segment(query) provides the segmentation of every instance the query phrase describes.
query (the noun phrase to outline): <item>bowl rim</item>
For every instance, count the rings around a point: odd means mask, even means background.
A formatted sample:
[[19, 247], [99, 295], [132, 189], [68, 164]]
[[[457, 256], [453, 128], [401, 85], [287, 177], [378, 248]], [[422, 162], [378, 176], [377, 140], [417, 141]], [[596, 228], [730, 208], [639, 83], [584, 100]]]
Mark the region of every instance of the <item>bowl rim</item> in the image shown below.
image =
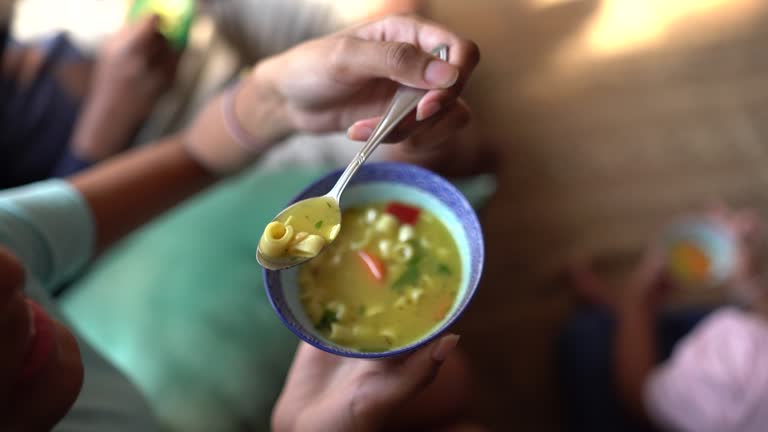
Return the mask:
[[[270, 291], [269, 275], [276, 272], [266, 269], [262, 269], [264, 289], [271, 306], [283, 324], [302, 341], [318, 349], [332, 354], [350, 358], [373, 359], [393, 357], [405, 354], [418, 349], [432, 342], [444, 333], [461, 316], [472, 301], [482, 278], [485, 262], [485, 243], [481, 224], [476, 212], [463, 193], [452, 183], [440, 175], [424, 168], [414, 165], [400, 162], [385, 161], [365, 163], [360, 169], [387, 169], [413, 172], [414, 176], [419, 176], [433, 179], [459, 198], [460, 206], [466, 210], [469, 217], [468, 225], [477, 229], [479, 234], [478, 265], [476, 283], [472, 284], [470, 278], [470, 284], [465, 295], [466, 300], [435, 330], [424, 337], [406, 346], [389, 351], [379, 352], [365, 352], [340, 350], [309, 337], [289, 322], [276, 303]], [[321, 176], [295, 195], [287, 205], [292, 204], [308, 191], [330, 178], [340, 176], [345, 168], [340, 168]], [[421, 189], [427, 193], [431, 192]]]

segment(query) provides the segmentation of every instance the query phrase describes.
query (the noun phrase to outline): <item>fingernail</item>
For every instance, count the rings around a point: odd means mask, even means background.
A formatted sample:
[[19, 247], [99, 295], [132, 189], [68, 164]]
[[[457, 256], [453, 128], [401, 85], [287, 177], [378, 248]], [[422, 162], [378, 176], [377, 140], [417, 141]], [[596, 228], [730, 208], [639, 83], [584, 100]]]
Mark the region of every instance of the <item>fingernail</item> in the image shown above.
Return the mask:
[[441, 338], [433, 350], [431, 356], [434, 361], [441, 362], [445, 361], [445, 360], [452, 350], [457, 346], [460, 336], [454, 334], [450, 334]]
[[425, 105], [422, 109], [417, 112], [416, 121], [422, 121], [429, 118], [441, 110], [441, 106], [439, 102], [433, 101], [435, 102], [430, 102]]
[[431, 84], [443, 88], [447, 88], [453, 85], [457, 80], [460, 72], [453, 66], [441, 60], [433, 60], [427, 66], [424, 73], [424, 80]]
[[347, 135], [350, 139], [357, 140], [366, 140], [373, 132], [373, 128], [367, 126], [359, 125], [352, 125], [347, 131]]

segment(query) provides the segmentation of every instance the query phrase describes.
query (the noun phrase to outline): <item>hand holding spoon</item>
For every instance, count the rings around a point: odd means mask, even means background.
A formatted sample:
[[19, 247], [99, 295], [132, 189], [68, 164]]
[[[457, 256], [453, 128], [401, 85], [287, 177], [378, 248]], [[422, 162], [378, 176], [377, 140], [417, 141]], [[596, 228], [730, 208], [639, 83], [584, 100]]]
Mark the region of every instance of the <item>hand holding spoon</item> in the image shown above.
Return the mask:
[[[282, 270], [302, 263], [316, 256], [335, 239], [340, 229], [341, 218], [340, 197], [352, 177], [383, 140], [418, 104], [427, 91], [402, 85], [397, 91], [384, 115], [363, 147], [346, 168], [334, 186], [326, 195], [307, 199], [297, 202], [283, 210], [268, 224], [260, 241], [256, 256], [259, 263], [265, 268], [271, 270]], [[432, 50], [432, 54], [444, 61], [448, 60], [448, 47], [443, 44]]]

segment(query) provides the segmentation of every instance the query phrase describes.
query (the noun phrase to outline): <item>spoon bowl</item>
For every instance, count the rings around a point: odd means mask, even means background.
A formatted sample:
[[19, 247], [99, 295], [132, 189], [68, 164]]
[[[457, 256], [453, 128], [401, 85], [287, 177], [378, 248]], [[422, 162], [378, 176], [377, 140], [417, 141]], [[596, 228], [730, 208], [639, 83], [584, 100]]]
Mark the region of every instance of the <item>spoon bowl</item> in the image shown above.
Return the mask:
[[[270, 270], [277, 270], [286, 269], [301, 264], [318, 255], [335, 239], [335, 235], [331, 235], [334, 226], [340, 226], [341, 220], [341, 211], [339, 201], [336, 195], [329, 193], [325, 195], [301, 200], [287, 207], [276, 216], [273, 221], [285, 222], [294, 215], [298, 223], [303, 223], [305, 232], [309, 232], [320, 235], [328, 240], [317, 254], [304, 256], [290, 255], [275, 257], [268, 256], [262, 252], [261, 246], [258, 247], [256, 257], [261, 266]], [[314, 219], [303, 219], [311, 213]], [[307, 212], [306, 209], [315, 209], [314, 212]]]

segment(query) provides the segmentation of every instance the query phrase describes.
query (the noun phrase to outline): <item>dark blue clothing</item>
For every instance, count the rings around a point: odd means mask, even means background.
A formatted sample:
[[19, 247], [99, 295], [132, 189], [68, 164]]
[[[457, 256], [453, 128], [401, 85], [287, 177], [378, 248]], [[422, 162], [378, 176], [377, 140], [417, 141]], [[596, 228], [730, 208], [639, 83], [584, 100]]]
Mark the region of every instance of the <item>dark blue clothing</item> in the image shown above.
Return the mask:
[[[568, 321], [560, 337], [558, 357], [560, 374], [568, 422], [568, 430], [575, 432], [656, 432], [652, 427], [634, 420], [625, 413], [616, 391], [614, 379], [614, 338], [616, 326], [615, 317], [606, 309], [590, 308], [579, 312]], [[665, 313], [658, 319], [656, 329], [659, 353], [662, 361], [668, 358], [677, 342], [692, 330], [712, 309], [697, 308]]]
[[[87, 162], [78, 160], [69, 151], [70, 140], [80, 109], [80, 101], [64, 89], [55, 79], [55, 70], [63, 63], [81, 55], [64, 34], [59, 34], [41, 47], [46, 53], [44, 61], [37, 74], [29, 84], [22, 85], [17, 77], [0, 74], [0, 189], [21, 185], [48, 178], [69, 175], [87, 166]], [[5, 53], [12, 41], [6, 28], [0, 30], [1, 55]]]

